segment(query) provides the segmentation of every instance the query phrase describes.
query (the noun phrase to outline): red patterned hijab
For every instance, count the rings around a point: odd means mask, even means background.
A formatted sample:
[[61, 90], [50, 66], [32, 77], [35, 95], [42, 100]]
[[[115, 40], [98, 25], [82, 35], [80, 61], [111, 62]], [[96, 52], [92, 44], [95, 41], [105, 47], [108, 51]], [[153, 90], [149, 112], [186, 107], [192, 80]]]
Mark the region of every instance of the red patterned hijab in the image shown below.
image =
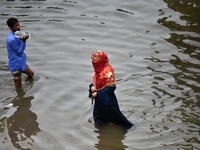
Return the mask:
[[109, 60], [105, 52], [101, 51], [96, 51], [98, 52], [94, 52], [91, 57], [92, 58], [92, 62], [94, 69], [93, 78], [93, 82], [95, 85], [97, 90], [100, 90], [104, 88], [109, 85], [115, 85], [115, 76], [114, 71], [112, 67], [109, 63]]

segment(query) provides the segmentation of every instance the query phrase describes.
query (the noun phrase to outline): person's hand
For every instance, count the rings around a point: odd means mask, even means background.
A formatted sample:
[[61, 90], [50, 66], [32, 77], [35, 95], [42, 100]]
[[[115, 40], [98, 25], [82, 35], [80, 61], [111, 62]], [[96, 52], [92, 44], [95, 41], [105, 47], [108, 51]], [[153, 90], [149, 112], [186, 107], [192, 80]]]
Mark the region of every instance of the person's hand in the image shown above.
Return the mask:
[[95, 93], [92, 93], [92, 97], [96, 97], [97, 96], [97, 92], [93, 92]]
[[97, 90], [95, 86], [92, 86], [91, 89], [92, 93], [96, 92]]
[[20, 37], [21, 40], [25, 42], [29, 37], [28, 35], [24, 35]]

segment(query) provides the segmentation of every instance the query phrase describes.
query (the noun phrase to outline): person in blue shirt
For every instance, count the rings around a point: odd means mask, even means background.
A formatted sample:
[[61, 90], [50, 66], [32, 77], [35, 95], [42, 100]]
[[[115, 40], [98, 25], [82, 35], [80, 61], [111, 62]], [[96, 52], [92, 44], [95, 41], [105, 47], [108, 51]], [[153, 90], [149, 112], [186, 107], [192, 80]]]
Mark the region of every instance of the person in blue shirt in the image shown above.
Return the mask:
[[14, 32], [16, 31], [20, 31], [20, 26], [19, 21], [15, 18], [10, 18], [7, 20], [7, 24], [11, 31], [10, 32], [7, 37], [6, 41], [6, 45], [8, 54], [8, 63], [9, 69], [11, 72], [14, 78], [14, 82], [16, 90], [17, 89], [21, 89], [22, 87], [21, 74], [24, 73], [28, 76], [27, 77], [26, 81], [31, 81], [33, 77], [34, 73], [26, 63], [27, 56], [26, 55], [24, 52], [24, 51], [26, 47], [26, 41], [29, 37], [26, 35], [24, 35], [19, 38], [15, 37]]

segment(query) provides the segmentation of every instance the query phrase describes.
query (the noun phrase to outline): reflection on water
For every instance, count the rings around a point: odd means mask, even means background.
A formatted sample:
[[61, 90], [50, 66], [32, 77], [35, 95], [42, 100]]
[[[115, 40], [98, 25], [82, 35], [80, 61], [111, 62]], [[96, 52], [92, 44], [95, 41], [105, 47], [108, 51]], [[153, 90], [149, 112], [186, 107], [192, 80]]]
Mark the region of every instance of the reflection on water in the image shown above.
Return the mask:
[[[175, 130], [171, 130], [170, 133], [178, 136], [183, 135], [182, 140], [173, 144], [164, 144], [165, 146], [178, 147], [176, 148], [186, 147], [189, 149], [198, 149], [200, 144], [199, 135], [200, 119], [199, 121], [200, 113], [199, 109], [200, 107], [200, 73], [199, 75], [200, 65], [199, 63], [200, 59], [200, 39], [199, 35], [200, 31], [200, 14], [197, 12], [200, 12], [200, 0], [181, 1], [169, 0], [164, 0], [168, 7], [176, 12], [178, 12], [181, 14], [179, 19], [173, 17], [173, 15], [167, 14], [162, 10], [160, 10], [161, 14], [160, 15], [164, 15], [164, 17], [158, 20], [158, 23], [166, 27], [171, 30], [169, 38], [163, 38], [168, 42], [175, 46], [175, 47], [171, 55], [172, 58], [168, 62], [173, 65], [176, 70], [171, 72], [167, 72], [153, 69], [154, 68], [149, 68], [154, 72], [166, 74], [170, 76], [174, 79], [175, 83], [173, 84], [166, 84], [170, 90], [167, 91], [163, 88], [159, 88], [157, 85], [152, 87], [156, 90], [155, 94], [161, 98], [167, 95], [173, 99], [175, 103], [181, 102], [180, 107], [173, 109], [170, 113], [166, 114], [167, 118], [162, 121], [165, 122], [182, 122], [182, 127], [179, 127]], [[158, 84], [164, 81], [164, 78], [156, 78]], [[169, 127], [165, 129], [170, 130]], [[174, 51], [178, 50], [178, 52]], [[167, 106], [161, 105], [165, 107]]]
[[200, 23], [199, 16], [200, 16], [198, 12], [199, 12], [200, 6], [200, 1], [198, 0], [187, 0], [183, 1], [171, 0], [163, 0], [171, 10], [172, 8], [173, 10], [178, 12], [181, 13], [180, 19], [186, 22], [184, 23], [186, 24], [182, 25], [177, 22], [172, 21], [166, 21], [166, 27], [168, 24], [168, 28], [172, 30], [179, 31], [185, 31], [197, 33], [200, 33], [200, 29], [199, 27]]
[[[62, 0], [58, 1], [52, 0], [0, 0], [1, 31], [0, 48], [1, 55], [0, 66], [0, 138], [1, 142], [0, 147], [13, 149], [13, 145], [17, 148], [27, 148], [44, 150], [49, 149], [108, 149], [145, 150], [154, 150], [199, 149], [200, 113], [200, 67], [199, 63], [200, 57], [200, 0], [159, 0], [149, 1], [145, 0], [105, 1], [89, 0], [85, 1], [77, 0]], [[90, 60], [91, 52], [101, 49], [107, 52], [115, 70], [118, 88], [116, 92], [123, 113], [138, 126], [134, 131], [125, 133], [113, 125], [103, 129], [98, 130], [86, 122], [92, 115], [92, 111], [86, 113], [89, 103], [87, 96], [87, 86], [91, 79], [92, 66]], [[5, 44], [5, 39], [9, 31], [5, 22], [10, 17], [16, 17], [21, 21], [22, 29], [31, 33], [32, 37], [27, 43], [28, 64], [32, 67], [35, 73], [45, 77], [29, 88], [25, 95], [19, 95], [13, 100], [13, 81], [7, 66], [7, 56]], [[8, 102], [14, 100], [16, 107], [6, 110], [1, 109], [4, 101]], [[38, 123], [43, 130], [38, 134], [40, 130]], [[84, 115], [83, 119], [78, 116]]]
[[[17, 108], [15, 112], [9, 117], [8, 118], [4, 118], [2, 124], [1, 123], [1, 128], [4, 132], [5, 131], [7, 130], [3, 128], [7, 128], [8, 130], [8, 134], [14, 147], [15, 147], [18, 149], [31, 149], [27, 147], [30, 147], [34, 141], [32, 138], [32, 136], [36, 136], [37, 133], [41, 131], [39, 127], [39, 125], [37, 121], [37, 115], [30, 110], [31, 106], [31, 100], [35, 99], [33, 98], [35, 97], [31, 96], [26, 97], [25, 94], [27, 94], [23, 91], [19, 91], [16, 96], [11, 103], [13, 103], [13, 107], [15, 107]], [[23, 146], [26, 145], [26, 148]]]
[[125, 138], [126, 130], [119, 126], [115, 125], [109, 125], [94, 131], [95, 132], [99, 134], [97, 137], [99, 141], [98, 140], [98, 144], [97, 142], [94, 147], [95, 147], [99, 150], [112, 150], [110, 149], [119, 150], [124, 150], [128, 147], [125, 145], [124, 145], [123, 141]]

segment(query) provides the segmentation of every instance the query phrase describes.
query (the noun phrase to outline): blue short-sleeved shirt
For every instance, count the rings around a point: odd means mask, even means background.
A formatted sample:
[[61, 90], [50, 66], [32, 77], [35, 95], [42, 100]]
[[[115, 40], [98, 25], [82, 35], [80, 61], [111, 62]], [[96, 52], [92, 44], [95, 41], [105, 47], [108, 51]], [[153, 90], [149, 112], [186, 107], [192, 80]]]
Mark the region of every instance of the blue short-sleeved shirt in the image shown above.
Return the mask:
[[25, 55], [24, 51], [26, 47], [26, 42], [24, 42], [19, 38], [15, 37], [15, 36], [13, 32], [12, 30], [8, 35], [7, 40], [6, 38], [6, 43], [8, 55], [8, 63], [9, 69], [11, 72], [19, 70], [17, 71], [25, 71], [26, 67], [26, 53]]

